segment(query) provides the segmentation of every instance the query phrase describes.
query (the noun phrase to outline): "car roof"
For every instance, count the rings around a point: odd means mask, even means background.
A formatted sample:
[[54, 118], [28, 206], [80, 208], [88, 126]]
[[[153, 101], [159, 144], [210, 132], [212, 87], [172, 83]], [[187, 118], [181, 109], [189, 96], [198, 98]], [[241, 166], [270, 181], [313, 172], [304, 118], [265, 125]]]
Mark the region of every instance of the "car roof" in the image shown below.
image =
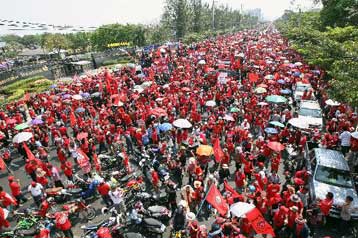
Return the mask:
[[321, 110], [320, 106], [318, 102], [313, 100], [302, 100], [300, 106], [300, 108], [316, 109], [317, 109]]
[[336, 169], [349, 171], [350, 170], [348, 164], [344, 158], [343, 154], [341, 152], [334, 150], [327, 149], [321, 148], [315, 148], [314, 151], [318, 166], [319, 165], [320, 165], [331, 168], [336, 168]]
[[297, 81], [296, 86], [303, 86], [308, 87], [312, 87], [310, 83], [306, 83], [298, 82]]

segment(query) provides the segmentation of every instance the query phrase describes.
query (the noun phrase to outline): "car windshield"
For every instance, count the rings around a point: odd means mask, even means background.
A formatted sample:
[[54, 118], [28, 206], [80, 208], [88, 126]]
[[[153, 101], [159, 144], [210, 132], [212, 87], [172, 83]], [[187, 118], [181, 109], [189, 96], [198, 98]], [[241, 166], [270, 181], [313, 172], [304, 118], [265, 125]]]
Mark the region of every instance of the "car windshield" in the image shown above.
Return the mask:
[[327, 167], [319, 165], [318, 166], [315, 176], [315, 180], [319, 181], [320, 182], [337, 186], [341, 187], [352, 188], [353, 188], [353, 185], [351, 177], [349, 171], [341, 170], [334, 168]]
[[321, 112], [321, 110], [317, 109], [301, 108], [300, 107], [299, 114], [299, 115], [304, 116], [317, 118], [321, 118], [322, 117]]

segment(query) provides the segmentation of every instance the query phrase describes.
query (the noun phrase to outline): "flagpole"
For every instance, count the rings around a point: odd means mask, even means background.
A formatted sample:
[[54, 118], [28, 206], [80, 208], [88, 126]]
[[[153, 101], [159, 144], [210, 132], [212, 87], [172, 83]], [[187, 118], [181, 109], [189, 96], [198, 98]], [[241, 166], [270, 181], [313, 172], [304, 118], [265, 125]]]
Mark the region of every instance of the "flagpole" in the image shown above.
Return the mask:
[[199, 215], [203, 205], [206, 200], [207, 197], [209, 192], [213, 185], [216, 185], [213, 183], [207, 191], [204, 198], [201, 202], [199, 208], [197, 212], [196, 217], [198, 217], [198, 215]]

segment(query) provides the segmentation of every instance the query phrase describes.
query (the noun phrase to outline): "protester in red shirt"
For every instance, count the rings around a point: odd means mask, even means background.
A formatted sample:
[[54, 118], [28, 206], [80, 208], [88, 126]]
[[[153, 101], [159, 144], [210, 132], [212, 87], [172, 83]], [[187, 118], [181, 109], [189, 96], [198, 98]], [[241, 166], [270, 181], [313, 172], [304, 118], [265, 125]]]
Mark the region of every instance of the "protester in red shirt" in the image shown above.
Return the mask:
[[75, 238], [74, 237], [73, 233], [71, 229], [72, 225], [70, 221], [68, 216], [68, 212], [56, 212], [54, 216], [55, 216], [55, 222], [56, 228], [60, 230], [64, 233], [65, 237], [71, 238]]
[[15, 179], [14, 176], [9, 176], [8, 178], [10, 190], [11, 190], [12, 196], [14, 196], [16, 199], [18, 204], [17, 207], [19, 206], [20, 202], [24, 202], [25, 203], [29, 200], [22, 194], [21, 189], [21, 187], [18, 179]]
[[112, 205], [112, 201], [109, 195], [109, 191], [111, 190], [110, 185], [103, 180], [102, 180], [98, 186], [97, 189], [99, 193], [102, 197], [103, 200], [107, 206], [111, 206]]

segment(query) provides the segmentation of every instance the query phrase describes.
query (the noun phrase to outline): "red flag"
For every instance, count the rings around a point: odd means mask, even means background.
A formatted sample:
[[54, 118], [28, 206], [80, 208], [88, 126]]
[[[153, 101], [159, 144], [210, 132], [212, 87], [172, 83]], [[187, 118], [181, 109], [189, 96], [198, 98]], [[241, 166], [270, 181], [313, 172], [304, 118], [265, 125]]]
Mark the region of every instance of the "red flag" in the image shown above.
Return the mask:
[[215, 161], [218, 163], [220, 163], [222, 157], [224, 157], [224, 154], [220, 145], [220, 142], [218, 138], [216, 138], [214, 142], [213, 150], [214, 150]]
[[74, 113], [71, 109], [70, 116], [70, 125], [72, 128], [75, 127], [76, 123], [76, 118]]
[[241, 201], [245, 200], [244, 199], [244, 197], [234, 190], [235, 189], [231, 187], [225, 179], [224, 184], [225, 190], [231, 193], [233, 198], [235, 198], [233, 199], [237, 198]]
[[5, 170], [6, 168], [5, 162], [4, 161], [2, 157], [0, 157], [0, 170]]
[[264, 218], [260, 212], [257, 208], [254, 208], [254, 209], [247, 213], [246, 212], [246, 217], [251, 224], [253, 228], [257, 234], [268, 234], [274, 237], [275, 237], [275, 234], [272, 227], [271, 226]]
[[101, 171], [101, 167], [100, 163], [98, 159], [98, 157], [96, 153], [93, 153], [93, 159], [96, 170], [96, 171], [100, 173]]
[[31, 160], [36, 160], [36, 158], [28, 147], [26, 143], [24, 141], [23, 146], [23, 147], [26, 153], [28, 159]]
[[256, 73], [249, 73], [248, 77], [249, 77], [250, 82], [254, 83], [258, 81], [259, 77]]
[[225, 200], [222, 196], [220, 192], [217, 188], [216, 185], [212, 185], [210, 188], [206, 197], [206, 201], [210, 204], [223, 216], [224, 216], [227, 214], [228, 210], [228, 205]]

